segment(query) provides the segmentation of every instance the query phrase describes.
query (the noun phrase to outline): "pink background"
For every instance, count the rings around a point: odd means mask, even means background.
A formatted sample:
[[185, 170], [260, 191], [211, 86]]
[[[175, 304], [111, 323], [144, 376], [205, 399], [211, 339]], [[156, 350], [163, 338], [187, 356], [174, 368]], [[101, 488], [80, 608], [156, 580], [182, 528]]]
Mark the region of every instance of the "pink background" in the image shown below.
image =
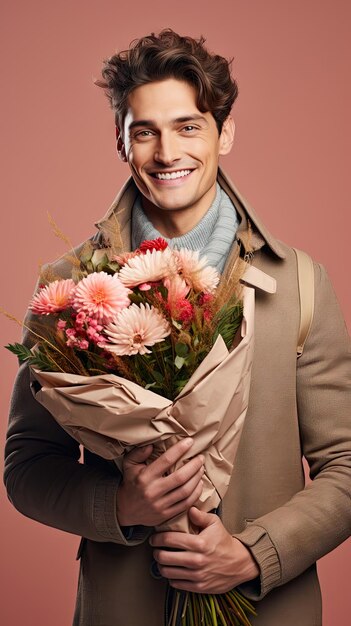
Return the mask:
[[[1, 306], [22, 318], [33, 289], [39, 262], [51, 260], [65, 251], [64, 244], [52, 235], [45, 214], [49, 210], [64, 231], [76, 245], [92, 233], [94, 221], [104, 213], [129, 171], [115, 155], [113, 116], [102, 93], [91, 81], [99, 75], [102, 59], [125, 47], [134, 38], [170, 26], [182, 34], [205, 35], [209, 48], [227, 57], [235, 56], [233, 72], [239, 83], [240, 95], [233, 112], [237, 127], [234, 151], [222, 164], [277, 237], [308, 252], [327, 267], [349, 326], [351, 322], [348, 256], [350, 218], [349, 199], [350, 79], [350, 4], [348, 0], [297, 0], [288, 3], [277, 0], [216, 0], [207, 10], [202, 2], [185, 0], [169, 3], [154, 0], [120, 3], [111, 0], [60, 2], [14, 0], [1, 7], [1, 136], [4, 147], [1, 163], [2, 181]], [[10, 626], [69, 626], [72, 617], [78, 568], [75, 558], [78, 538], [28, 520], [12, 508], [1, 489], [1, 623]], [[351, 544], [350, 540], [318, 563], [324, 599], [324, 626], [348, 626], [351, 604], [349, 588]], [[1, 432], [4, 438], [10, 393], [16, 370], [16, 359], [2, 349]], [[0, 345], [20, 339], [20, 330], [12, 323], [2, 318]]]

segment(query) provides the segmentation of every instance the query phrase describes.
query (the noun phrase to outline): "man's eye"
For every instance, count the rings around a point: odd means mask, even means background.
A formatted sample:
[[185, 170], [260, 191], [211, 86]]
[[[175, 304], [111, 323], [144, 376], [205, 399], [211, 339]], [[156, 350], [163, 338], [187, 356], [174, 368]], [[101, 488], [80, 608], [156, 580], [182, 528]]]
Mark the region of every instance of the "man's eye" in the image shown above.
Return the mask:
[[152, 132], [148, 130], [142, 130], [144, 131], [140, 131], [135, 134], [136, 137], [145, 137], [152, 136]]
[[183, 130], [185, 130], [189, 132], [194, 131], [192, 130], [196, 130], [196, 127], [192, 125], [188, 125], [184, 127], [183, 126]]

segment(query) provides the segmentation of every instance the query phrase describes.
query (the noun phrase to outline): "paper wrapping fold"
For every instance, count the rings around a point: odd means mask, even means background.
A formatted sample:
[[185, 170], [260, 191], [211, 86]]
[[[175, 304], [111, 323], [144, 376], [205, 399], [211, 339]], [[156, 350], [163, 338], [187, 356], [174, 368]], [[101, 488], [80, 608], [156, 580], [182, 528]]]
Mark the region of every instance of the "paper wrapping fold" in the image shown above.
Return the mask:
[[[173, 469], [177, 468], [190, 458], [200, 453], [205, 456], [205, 468], [203, 492], [197, 505], [201, 510], [209, 511], [217, 507], [228, 487], [244, 421], [248, 404], [254, 341], [254, 289], [244, 286], [243, 293], [244, 307], [241, 328], [241, 342], [229, 353], [220, 335], [209, 353], [189, 380], [183, 390], [173, 402], [124, 378], [114, 375], [103, 375], [88, 377], [71, 374], [44, 372], [32, 368], [32, 377], [40, 383], [41, 387], [37, 392], [32, 384], [34, 396], [67, 432], [86, 448], [106, 459], [114, 459], [121, 470], [122, 453], [132, 447], [149, 443], [154, 444], [154, 455], [160, 454], [182, 437], [191, 436], [195, 441], [189, 452]], [[181, 515], [163, 524], [162, 529], [189, 531], [187, 516]]]

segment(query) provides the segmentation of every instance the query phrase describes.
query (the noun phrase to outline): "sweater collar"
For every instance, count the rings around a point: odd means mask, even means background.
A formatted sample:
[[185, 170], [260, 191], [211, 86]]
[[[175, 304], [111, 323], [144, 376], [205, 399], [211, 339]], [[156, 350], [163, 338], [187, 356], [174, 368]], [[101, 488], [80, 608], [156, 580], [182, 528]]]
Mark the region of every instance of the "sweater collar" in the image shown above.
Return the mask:
[[[219, 184], [225, 191], [232, 201], [240, 217], [240, 223], [237, 232], [236, 237], [242, 244], [245, 250], [247, 241], [248, 223], [248, 219], [252, 226], [252, 232], [251, 245], [255, 251], [267, 245], [276, 256], [282, 259], [286, 256], [281, 245], [270, 233], [246, 199], [241, 194], [222, 168], [218, 168], [218, 172], [217, 179]], [[109, 227], [117, 215], [120, 225], [122, 238], [125, 250], [131, 250], [131, 214], [133, 205], [137, 195], [139, 192], [131, 175], [113, 201], [104, 217], [95, 224], [99, 231], [97, 234], [97, 240], [101, 243], [104, 237], [104, 232], [108, 233]]]

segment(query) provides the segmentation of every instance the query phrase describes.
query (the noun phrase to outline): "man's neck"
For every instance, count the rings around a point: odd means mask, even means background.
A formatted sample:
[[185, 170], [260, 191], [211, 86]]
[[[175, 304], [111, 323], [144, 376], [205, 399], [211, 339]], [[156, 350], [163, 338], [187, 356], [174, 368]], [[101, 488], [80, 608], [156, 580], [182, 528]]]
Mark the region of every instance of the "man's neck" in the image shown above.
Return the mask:
[[198, 202], [189, 206], [179, 209], [163, 209], [156, 206], [149, 200], [145, 196], [141, 195], [142, 206], [146, 216], [160, 234], [170, 239], [181, 236], [192, 230], [201, 220], [212, 204], [216, 195], [216, 181], [213, 186], [200, 198]]

